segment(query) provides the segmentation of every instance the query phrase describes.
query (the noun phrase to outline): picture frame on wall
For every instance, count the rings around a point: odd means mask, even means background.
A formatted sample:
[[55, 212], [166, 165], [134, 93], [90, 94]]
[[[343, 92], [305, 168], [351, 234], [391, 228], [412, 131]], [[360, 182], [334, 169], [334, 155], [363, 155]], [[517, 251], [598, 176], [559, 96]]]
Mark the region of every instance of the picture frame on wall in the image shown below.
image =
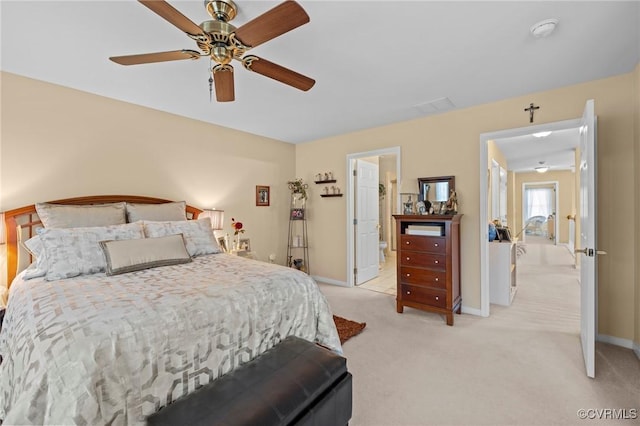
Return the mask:
[[256, 206], [269, 206], [270, 204], [270, 187], [268, 186], [262, 186], [258, 185], [257, 187], [256, 185]]

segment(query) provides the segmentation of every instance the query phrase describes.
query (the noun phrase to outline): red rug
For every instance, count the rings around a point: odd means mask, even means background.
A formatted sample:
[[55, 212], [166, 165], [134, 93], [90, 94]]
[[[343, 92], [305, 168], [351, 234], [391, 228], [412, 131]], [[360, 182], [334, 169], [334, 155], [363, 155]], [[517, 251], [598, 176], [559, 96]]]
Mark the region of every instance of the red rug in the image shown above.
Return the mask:
[[347, 340], [356, 335], [362, 332], [362, 330], [366, 327], [366, 323], [360, 323], [353, 321], [334, 315], [333, 317], [340, 339], [341, 344], [344, 344]]

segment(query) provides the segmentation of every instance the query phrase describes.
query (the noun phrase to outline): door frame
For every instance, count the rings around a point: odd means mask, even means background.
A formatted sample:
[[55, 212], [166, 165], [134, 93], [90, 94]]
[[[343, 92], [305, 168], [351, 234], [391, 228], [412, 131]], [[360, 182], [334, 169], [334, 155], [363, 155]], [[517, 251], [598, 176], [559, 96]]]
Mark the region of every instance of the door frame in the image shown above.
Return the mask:
[[[353, 173], [356, 161], [355, 160], [368, 157], [388, 155], [396, 155], [396, 177], [398, 182], [401, 182], [401, 148], [398, 146], [394, 147], [386, 148], [371, 151], [347, 154], [346, 159], [346, 168], [347, 184], [346, 193], [347, 201], [346, 205], [347, 211], [346, 231], [347, 241], [347, 287], [355, 287], [355, 278], [353, 273], [355, 262], [355, 238], [353, 228], [355, 205], [355, 181]], [[398, 192], [396, 199], [396, 211], [400, 211], [400, 196]]]
[[488, 235], [488, 190], [487, 186], [488, 178], [488, 142], [491, 140], [525, 135], [542, 131], [553, 131], [577, 128], [581, 126], [581, 118], [567, 120], [524, 127], [489, 132], [480, 134], [480, 154], [479, 158], [480, 168], [479, 190], [480, 196], [479, 227], [480, 233], [479, 237], [480, 261], [480, 305], [480, 315], [487, 318], [490, 314], [489, 258], [488, 257], [489, 244]]
[[[528, 182], [523, 182], [521, 190], [521, 214], [522, 227], [524, 228], [525, 218], [525, 207], [526, 203], [525, 196], [525, 190], [529, 187], [534, 186], [549, 185], [553, 185], [554, 193], [555, 212], [554, 227], [554, 245], [557, 245], [558, 239], [559, 222], [558, 218], [559, 202], [560, 201], [559, 194], [559, 181], [532, 181]], [[526, 243], [526, 232], [523, 231], [521, 235], [522, 235], [522, 241]], [[521, 230], [513, 230], [517, 233]]]

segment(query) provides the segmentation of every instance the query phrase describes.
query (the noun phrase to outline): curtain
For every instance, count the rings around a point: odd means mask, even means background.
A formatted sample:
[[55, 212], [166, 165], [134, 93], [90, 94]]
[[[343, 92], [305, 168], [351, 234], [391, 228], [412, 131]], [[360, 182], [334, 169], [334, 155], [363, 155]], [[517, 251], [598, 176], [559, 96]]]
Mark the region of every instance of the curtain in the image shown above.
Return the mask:
[[546, 218], [553, 213], [553, 192], [552, 188], [530, 188], [525, 190], [525, 217], [528, 219], [534, 216], [541, 216]]

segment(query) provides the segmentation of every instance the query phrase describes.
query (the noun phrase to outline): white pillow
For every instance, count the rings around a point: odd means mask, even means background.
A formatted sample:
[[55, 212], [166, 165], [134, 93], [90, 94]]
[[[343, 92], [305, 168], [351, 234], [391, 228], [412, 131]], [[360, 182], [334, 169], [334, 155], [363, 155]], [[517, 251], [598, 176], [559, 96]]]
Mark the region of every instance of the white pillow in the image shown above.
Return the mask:
[[125, 202], [116, 203], [89, 205], [66, 205], [46, 203], [38, 203], [35, 205], [38, 216], [45, 228], [63, 228], [84, 227], [105, 226], [122, 224], [126, 224], [126, 215]]
[[193, 261], [186, 249], [184, 240], [182, 235], [170, 235], [165, 237], [112, 241], [101, 241], [100, 245], [104, 253], [106, 260], [106, 271], [107, 275], [114, 275], [152, 268], [187, 263]]
[[36, 259], [35, 263], [32, 263], [25, 271], [23, 278], [28, 280], [34, 278], [46, 276], [46, 256], [43, 244], [39, 234], [23, 242], [22, 244], [31, 255]]
[[144, 233], [146, 237], [159, 237], [177, 234], [182, 234], [184, 238], [187, 251], [193, 257], [206, 254], [220, 253], [221, 251], [214, 236], [211, 226], [210, 218], [206, 218], [195, 220], [160, 222], [154, 222], [144, 221]]
[[106, 261], [99, 242], [109, 240], [124, 240], [144, 238], [144, 232], [140, 223], [98, 227], [64, 228], [45, 229], [40, 236], [45, 251], [46, 261], [46, 281], [68, 278], [84, 274], [91, 274], [106, 271]]
[[141, 220], [152, 221], [181, 221], [187, 219], [186, 212], [186, 204], [185, 200], [180, 202], [171, 202], [159, 204], [148, 204], [126, 203], [127, 221], [130, 223], [136, 222]]

